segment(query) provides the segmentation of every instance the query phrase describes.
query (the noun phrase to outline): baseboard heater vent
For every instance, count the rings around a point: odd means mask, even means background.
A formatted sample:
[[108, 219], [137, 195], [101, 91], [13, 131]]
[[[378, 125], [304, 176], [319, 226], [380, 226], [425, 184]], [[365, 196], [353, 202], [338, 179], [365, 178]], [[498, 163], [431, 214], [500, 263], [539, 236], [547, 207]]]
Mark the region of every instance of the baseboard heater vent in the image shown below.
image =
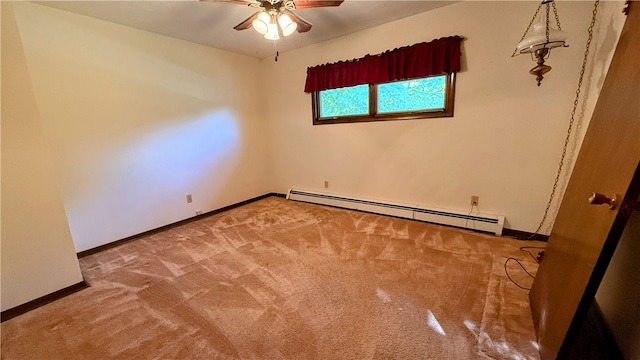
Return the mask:
[[494, 233], [501, 236], [504, 224], [504, 216], [496, 215], [469, 213], [441, 209], [429, 208], [420, 206], [350, 197], [339, 195], [316, 192], [296, 189], [290, 189], [287, 195], [287, 199], [337, 207], [405, 218], [434, 223]]

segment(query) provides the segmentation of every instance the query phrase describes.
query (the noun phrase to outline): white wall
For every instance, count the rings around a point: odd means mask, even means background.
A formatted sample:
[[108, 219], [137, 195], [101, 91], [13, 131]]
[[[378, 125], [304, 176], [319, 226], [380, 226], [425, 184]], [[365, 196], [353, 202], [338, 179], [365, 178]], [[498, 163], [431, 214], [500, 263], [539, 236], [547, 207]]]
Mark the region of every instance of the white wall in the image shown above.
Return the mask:
[[[81, 281], [74, 253], [193, 216], [198, 209], [204, 212], [272, 191], [284, 192], [291, 186], [320, 190], [324, 180], [330, 180], [330, 190], [340, 193], [466, 210], [470, 194], [479, 195], [482, 212], [506, 214], [509, 227], [532, 232], [540, 217], [551, 184], [564, 135], [591, 10], [590, 4], [568, 2], [558, 3], [563, 27], [571, 33], [571, 48], [554, 51], [549, 62], [554, 68], [538, 89], [527, 71], [534, 65], [527, 57], [508, 58], [538, 3], [492, 2], [465, 2], [284, 54], [276, 64], [270, 56], [262, 61], [30, 3], [3, 3], [2, 23], [2, 310]], [[310, 96], [302, 92], [307, 66], [360, 56], [453, 34], [463, 35], [464, 69], [458, 76], [455, 118], [318, 126], [311, 126]], [[607, 22], [598, 32], [594, 44], [595, 70], [589, 72], [590, 102], [585, 111], [589, 115], [621, 26], [620, 3], [604, 2], [600, 14]], [[193, 204], [184, 202], [187, 193], [193, 194]]]
[[[81, 251], [194, 216], [198, 210], [205, 212], [270, 192], [267, 168], [266, 124], [259, 111], [260, 95], [252, 85], [260, 75], [259, 60], [35, 4], [20, 3], [14, 6], [33, 86], [35, 101], [41, 117], [77, 252]], [[193, 203], [186, 204], [185, 194], [193, 194]]]
[[[322, 191], [324, 179], [330, 182], [329, 192], [468, 211], [470, 195], [480, 195], [480, 212], [506, 215], [506, 227], [529, 232], [535, 231], [543, 213], [556, 172], [572, 105], [593, 5], [588, 2], [562, 2], [557, 4], [563, 29], [569, 32], [570, 47], [553, 51], [548, 62], [553, 68], [539, 88], [528, 70], [536, 64], [527, 56], [509, 58], [540, 2], [471, 2], [459, 3], [294, 51], [282, 54], [276, 64], [271, 58], [262, 60], [271, 98], [269, 102], [271, 157], [273, 190], [284, 193], [291, 187]], [[312, 126], [310, 95], [303, 92], [307, 66], [354, 58], [449, 35], [463, 35], [463, 69], [457, 77], [455, 115], [451, 118]], [[600, 3], [599, 24], [591, 49], [593, 70], [588, 70], [583, 93], [589, 93], [582, 129], [578, 125], [578, 133], [583, 134], [624, 21], [621, 2]]]
[[55, 185], [51, 157], [42, 129], [42, 119], [39, 113], [32, 88], [19, 33], [11, 6], [2, 2], [2, 94], [1, 127], [2, 131], [1, 236], [1, 305], [2, 311], [82, 281], [82, 277], [75, 253], [67, 220], [59, 192]]

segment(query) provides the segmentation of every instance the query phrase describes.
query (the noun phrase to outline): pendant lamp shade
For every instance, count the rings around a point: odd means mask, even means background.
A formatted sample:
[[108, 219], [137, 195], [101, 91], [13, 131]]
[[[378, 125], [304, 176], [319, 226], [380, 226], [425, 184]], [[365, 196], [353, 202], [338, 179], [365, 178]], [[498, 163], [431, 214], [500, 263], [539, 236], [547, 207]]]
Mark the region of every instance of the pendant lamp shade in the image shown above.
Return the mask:
[[549, 28], [549, 37], [547, 42], [546, 29], [546, 25], [542, 23], [533, 24], [533, 30], [529, 36], [528, 36], [519, 43], [516, 48], [518, 53], [522, 54], [529, 53], [533, 53], [537, 50], [544, 48], [550, 49], [565, 45], [564, 44], [568, 37], [566, 32], [557, 29]]

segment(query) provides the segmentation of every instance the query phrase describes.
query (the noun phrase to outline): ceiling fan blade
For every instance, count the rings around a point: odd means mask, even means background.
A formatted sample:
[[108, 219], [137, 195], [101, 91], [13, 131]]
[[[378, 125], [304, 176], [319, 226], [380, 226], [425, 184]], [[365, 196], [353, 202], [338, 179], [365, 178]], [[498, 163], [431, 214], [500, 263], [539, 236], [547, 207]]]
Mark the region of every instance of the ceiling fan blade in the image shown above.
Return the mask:
[[307, 21], [296, 14], [290, 11], [282, 11], [285, 13], [289, 15], [290, 17], [297, 25], [296, 31], [300, 33], [308, 32], [311, 28], [312, 24]]
[[261, 11], [257, 11], [252, 15], [239, 24], [234, 27], [234, 29], [240, 31], [240, 30], [244, 30], [250, 28], [252, 25], [253, 20], [255, 20], [259, 15]]
[[296, 9], [314, 8], [321, 7], [332, 7], [339, 6], [345, 0], [293, 0], [294, 5]]
[[258, 1], [250, 0], [201, 0], [199, 1], [212, 2], [229, 3], [247, 6], [253, 6]]

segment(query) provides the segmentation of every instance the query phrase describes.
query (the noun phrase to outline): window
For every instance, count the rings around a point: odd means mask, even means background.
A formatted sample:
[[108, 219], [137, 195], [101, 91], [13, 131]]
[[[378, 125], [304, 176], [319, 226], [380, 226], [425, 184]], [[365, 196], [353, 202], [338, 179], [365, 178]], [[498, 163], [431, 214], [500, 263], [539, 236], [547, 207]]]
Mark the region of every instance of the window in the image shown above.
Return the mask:
[[320, 105], [320, 113], [322, 118], [331, 118], [349, 116], [368, 115], [369, 111], [369, 85], [357, 85], [355, 86], [319, 91]]
[[462, 37], [455, 35], [386, 51], [376, 55], [366, 55], [360, 58], [318, 65], [308, 68], [304, 92], [312, 95], [313, 125], [319, 124], [442, 117], [453, 117], [455, 74], [461, 70], [461, 45]]
[[455, 72], [446, 75], [432, 76], [410, 80], [398, 81], [373, 85], [359, 85], [312, 92], [313, 125], [340, 123], [428, 118], [435, 117], [449, 117], [453, 116]]

